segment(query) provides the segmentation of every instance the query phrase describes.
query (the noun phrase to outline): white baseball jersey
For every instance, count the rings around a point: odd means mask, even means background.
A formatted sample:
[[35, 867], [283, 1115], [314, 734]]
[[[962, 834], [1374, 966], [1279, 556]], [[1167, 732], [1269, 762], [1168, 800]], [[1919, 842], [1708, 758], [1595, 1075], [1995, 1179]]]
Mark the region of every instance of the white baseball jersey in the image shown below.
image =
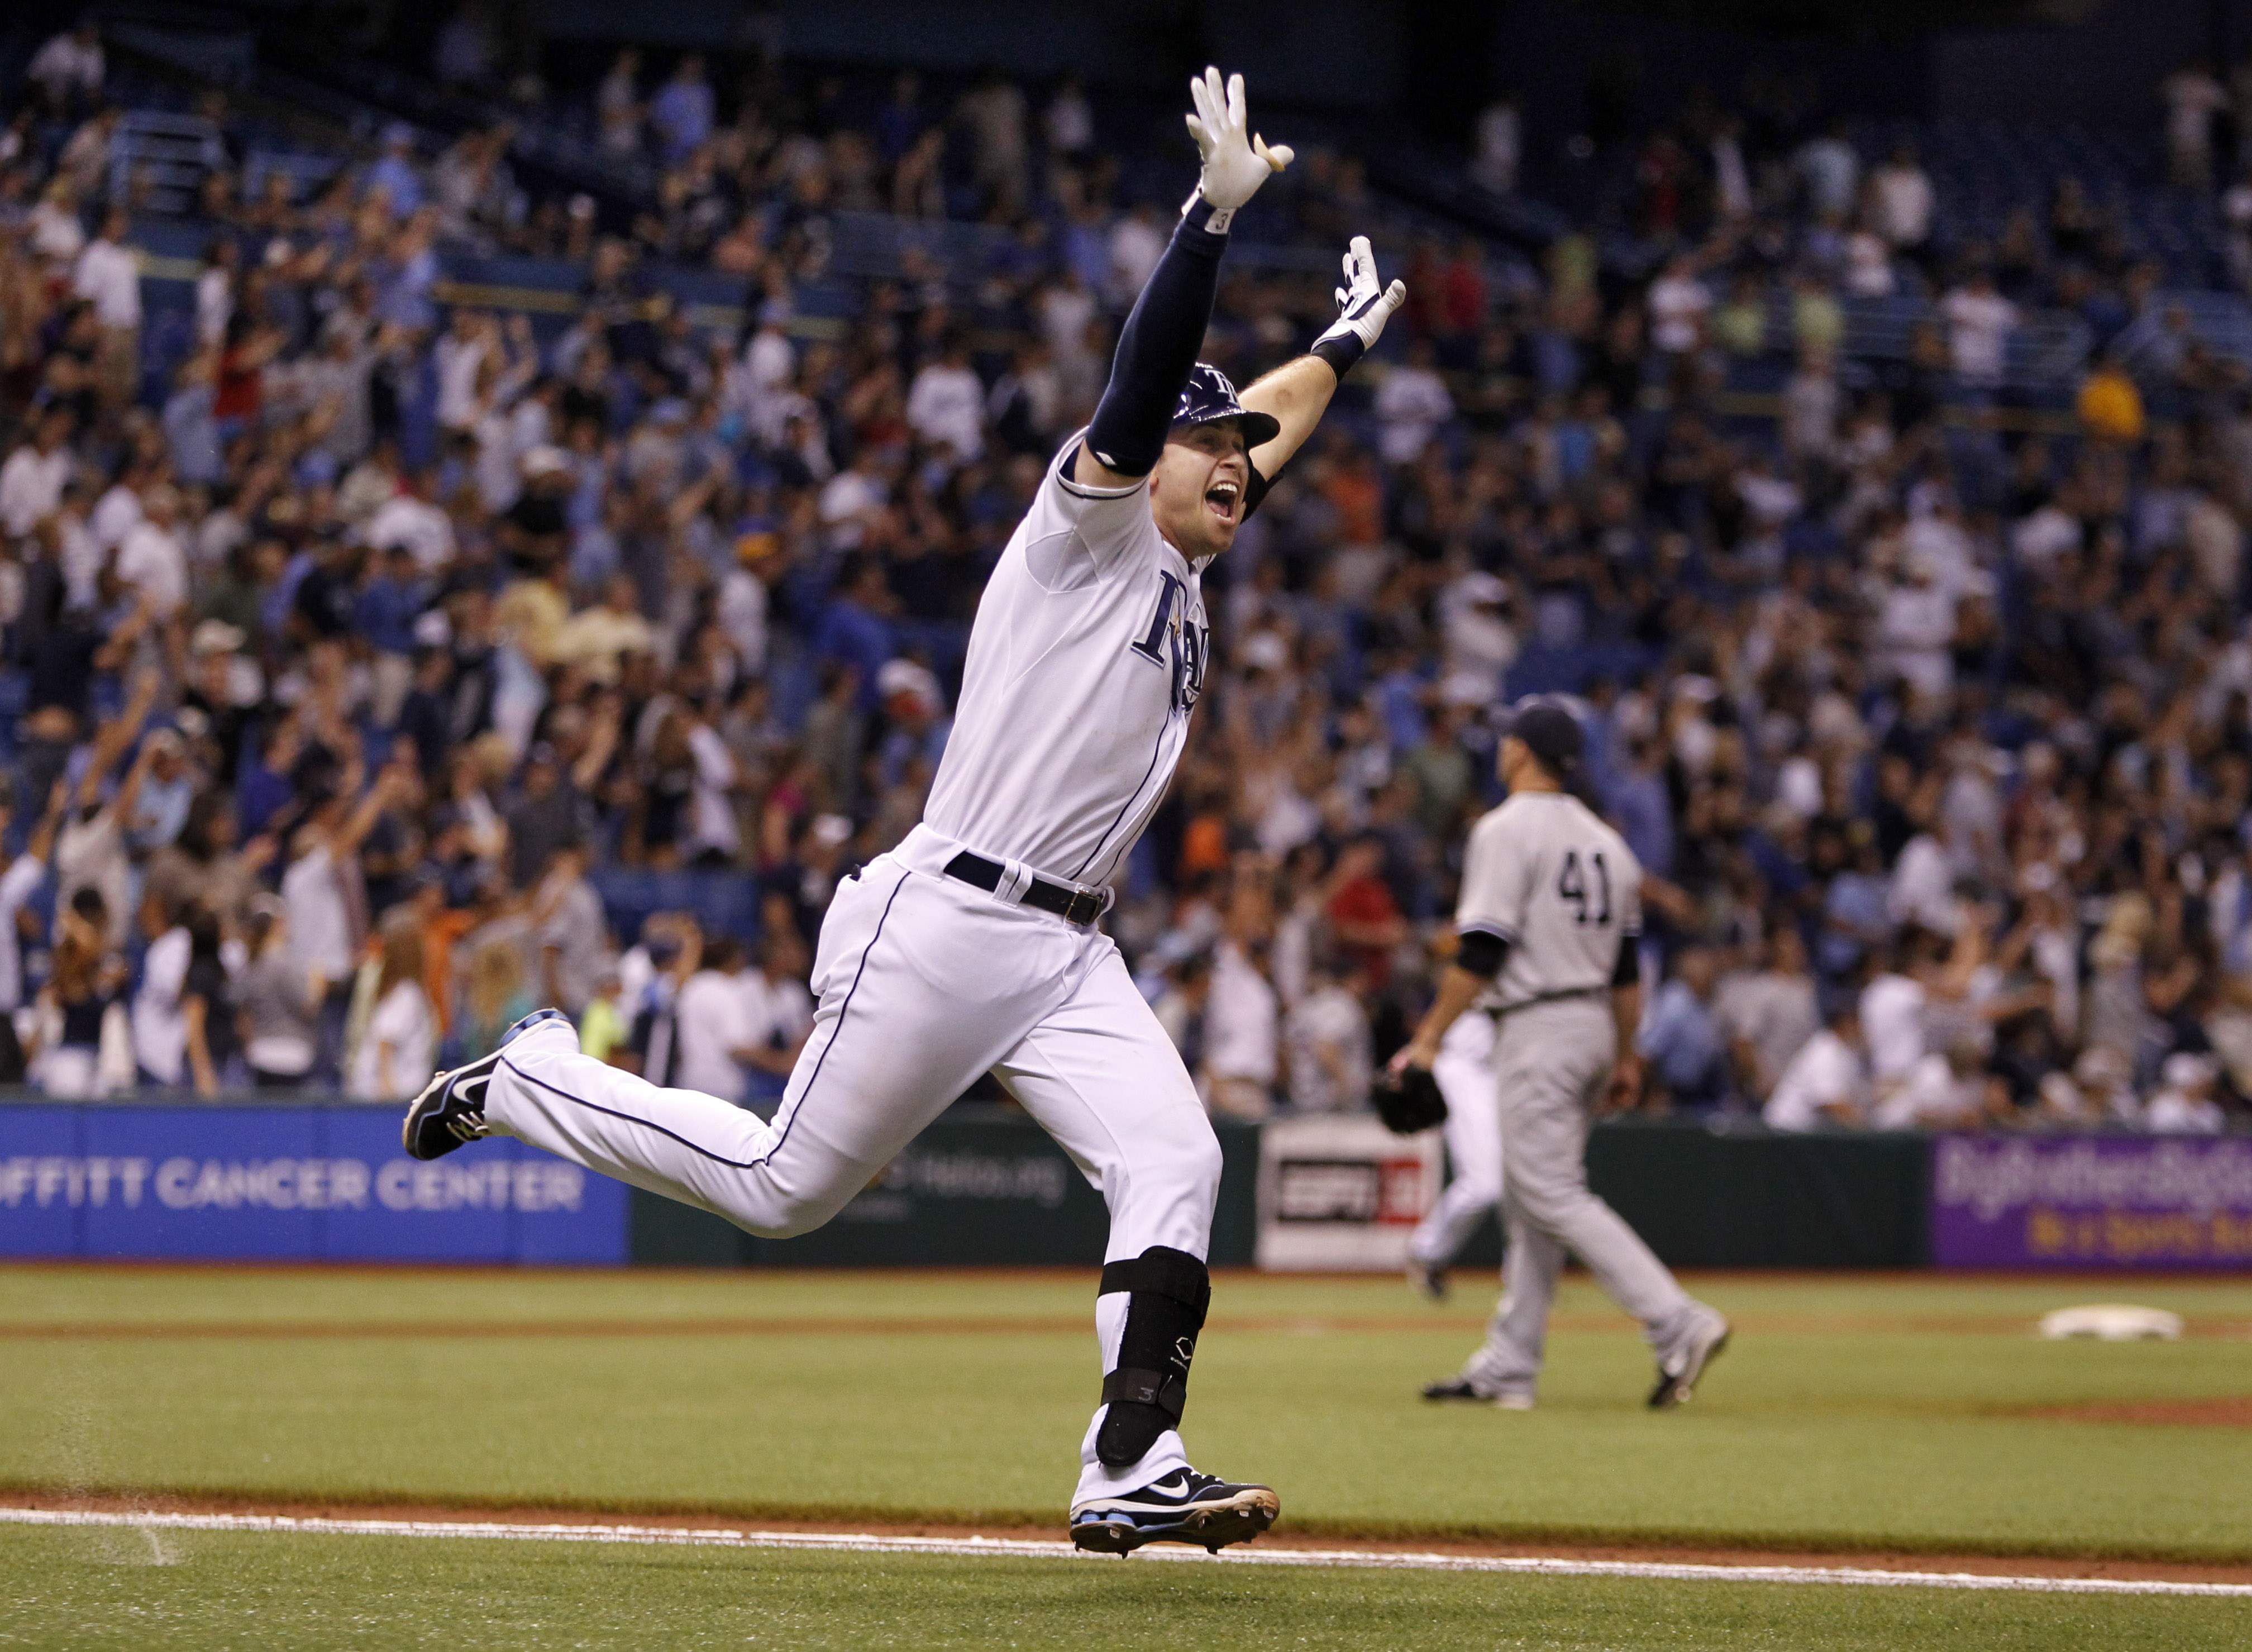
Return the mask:
[[1513, 795], [1479, 820], [1469, 838], [1457, 914], [1458, 930], [1487, 932], [1508, 942], [1508, 953], [1495, 983], [1493, 1002], [1505, 1010], [1548, 998], [1609, 988], [1622, 947], [1640, 934], [1639, 865], [1623, 838], [1577, 798], [1563, 793], [1526, 792]]
[[979, 602], [969, 647], [963, 693], [924, 817], [932, 829], [990, 858], [1014, 860], [1053, 878], [1098, 886], [1113, 877], [1163, 798], [1186, 739], [1189, 715], [1202, 686], [1209, 633], [1200, 594], [1199, 572], [1157, 533], [1144, 478], [1118, 489], [1085, 488], [1067, 474], [1081, 442], [1075, 436], [1050, 465], [1033, 503], [1005, 548]]

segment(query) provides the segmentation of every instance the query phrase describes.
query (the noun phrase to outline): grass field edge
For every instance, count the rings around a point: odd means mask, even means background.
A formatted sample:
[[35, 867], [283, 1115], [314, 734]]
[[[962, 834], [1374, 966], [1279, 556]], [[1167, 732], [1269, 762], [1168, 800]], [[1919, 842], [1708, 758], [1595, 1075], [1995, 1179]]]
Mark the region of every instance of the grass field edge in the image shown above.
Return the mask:
[[[557, 1496], [509, 1499], [401, 1489], [313, 1491], [301, 1486], [96, 1482], [31, 1478], [0, 1478], [0, 1497], [167, 1501], [209, 1509], [430, 1510], [491, 1519], [529, 1514], [635, 1518], [973, 1529], [1007, 1533], [1056, 1532], [1066, 1522], [1063, 1510], [963, 1506], [903, 1507], [866, 1503], [643, 1499]], [[2227, 1566], [2252, 1565], [2252, 1545], [2018, 1544], [1931, 1537], [1901, 1539], [1809, 1531], [1713, 1532], [1687, 1527], [1540, 1522], [1352, 1521], [1293, 1517], [1286, 1498], [1278, 1535], [1377, 1544], [1428, 1542], [1762, 1555], [1946, 1557], [1998, 1562], [2018, 1560]]]

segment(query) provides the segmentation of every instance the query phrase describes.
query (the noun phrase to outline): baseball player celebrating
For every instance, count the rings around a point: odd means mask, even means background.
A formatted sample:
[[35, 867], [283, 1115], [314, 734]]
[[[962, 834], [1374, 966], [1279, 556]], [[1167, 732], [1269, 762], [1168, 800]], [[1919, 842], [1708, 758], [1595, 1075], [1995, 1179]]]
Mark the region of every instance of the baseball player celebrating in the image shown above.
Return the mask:
[[1587, 1186], [1583, 1157], [1590, 1121], [1609, 1086], [1634, 1087], [1633, 1038], [1641, 1010], [1635, 941], [1639, 934], [1640, 868], [1623, 838], [1568, 789], [1581, 766], [1583, 736], [1574, 715], [1554, 700], [1533, 699], [1515, 711], [1499, 748], [1498, 769], [1510, 795], [1474, 826], [1467, 848], [1457, 918], [1460, 947], [1418, 1031], [1391, 1064], [1394, 1077], [1433, 1067], [1457, 1017], [1491, 991], [1498, 1019], [1491, 1063], [1503, 1143], [1504, 1291], [1484, 1343], [1457, 1377], [1426, 1387], [1426, 1399], [1480, 1400], [1518, 1410], [1532, 1407], [1555, 1288], [1567, 1248], [1585, 1262], [1610, 1296], [1643, 1323], [1659, 1369], [1649, 1405], [1660, 1409], [1689, 1399], [1706, 1364], [1725, 1347], [1729, 1328], [1719, 1312], [1691, 1298], [1627, 1224]]
[[1380, 288], [1366, 239], [1354, 239], [1337, 322], [1311, 349], [1239, 395], [1221, 371], [1198, 360], [1233, 219], [1291, 156], [1251, 133], [1241, 79], [1210, 71], [1191, 83], [1201, 180], [1123, 328], [1109, 385], [1089, 426], [1064, 445], [990, 579], [974, 622], [957, 714], [921, 824], [838, 888], [822, 925], [813, 968], [817, 1019], [771, 1125], [712, 1096], [655, 1086], [580, 1054], [567, 1021], [541, 1011], [490, 1057], [435, 1079], [405, 1118], [407, 1150], [426, 1158], [497, 1131], [776, 1239], [825, 1223], [981, 1073], [990, 1071], [1062, 1146], [1107, 1200], [1112, 1222], [1095, 1313], [1104, 1380], [1082, 1447], [1069, 1528], [1081, 1548], [1119, 1553], [1162, 1539], [1219, 1547], [1264, 1531], [1280, 1511], [1272, 1489], [1224, 1481], [1191, 1468], [1177, 1426], [1211, 1289], [1206, 1260], [1221, 1155], [1186, 1070], [1098, 922], [1111, 900], [1108, 886], [1166, 792], [1205, 675], [1209, 636], [1199, 579], [1322, 415], [1342, 375], [1376, 339], [1405, 288]]

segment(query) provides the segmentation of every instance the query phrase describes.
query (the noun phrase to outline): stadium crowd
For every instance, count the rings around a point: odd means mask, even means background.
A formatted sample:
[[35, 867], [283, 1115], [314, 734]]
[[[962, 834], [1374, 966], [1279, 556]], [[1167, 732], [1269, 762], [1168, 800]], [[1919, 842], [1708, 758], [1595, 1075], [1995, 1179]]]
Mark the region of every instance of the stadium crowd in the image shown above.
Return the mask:
[[[1171, 204], [1135, 196], [1071, 84], [1040, 100], [991, 78], [943, 102], [908, 74], [866, 121], [772, 68], [720, 91], [692, 55], [656, 74], [628, 52], [591, 93], [603, 141], [660, 167], [657, 200], [615, 234], [582, 198], [537, 198], [510, 175], [506, 128], [469, 132], [433, 155], [403, 128], [305, 197], [213, 174], [188, 349], [147, 360], [134, 200], [113, 198], [100, 39], [81, 31], [42, 51], [0, 142], [0, 606], [6, 629], [0, 1074], [59, 1094], [260, 1083], [400, 1098], [546, 1002], [577, 1017], [587, 1048], [667, 1081], [749, 1100], [775, 1096], [810, 1025], [809, 949], [833, 884], [919, 818], [981, 584], [1055, 449], [1094, 406], [1117, 323], [1163, 244]], [[1316, 149], [1259, 204], [1249, 235], [1336, 248], [1365, 229], [1410, 291], [1381, 356], [1206, 578], [1214, 654], [1176, 790], [1124, 876], [1110, 925], [1216, 1111], [1356, 1107], [1429, 989], [1465, 828], [1493, 800], [1491, 712], [1528, 686], [1575, 694], [1592, 743], [1588, 786], [1648, 868], [1648, 1108], [1762, 1113], [1776, 1128], [2225, 1128], [2252, 1088], [2252, 679], [2243, 529], [2252, 507], [2252, 408], [2241, 369], [2169, 321], [2161, 350], [2096, 357], [2072, 407], [2027, 406], [2005, 372], [2010, 336], [2028, 311], [2075, 310], [2107, 342], [2149, 307], [2158, 278], [2098, 208], [2064, 184], [1997, 246], [1943, 246], [1914, 149], [1861, 156], [1842, 128], [1688, 112], [1636, 161], [1637, 230], [1672, 253], [1649, 280], [1620, 281], [1577, 233], [1533, 256], [1417, 222], [1376, 195], [1352, 159]], [[1007, 229], [984, 265], [864, 282], [841, 325], [813, 326], [800, 308], [842, 210], [976, 219]], [[1243, 381], [1299, 349], [1328, 318], [1330, 280], [1255, 256], [1230, 273], [1206, 353]], [[585, 286], [564, 326], [440, 301], [441, 252], [458, 246], [579, 260]], [[1841, 300], [1915, 282], [1940, 300], [1901, 358], [1849, 359]], [[689, 899], [614, 934], [617, 878], [650, 874], [666, 889], [754, 888], [740, 934]], [[704, 326], [648, 278], [665, 260], [741, 278], [741, 327]], [[1483, 122], [1472, 175], [1506, 187], [1519, 136], [1506, 108]], [[445, 79], [497, 73], [450, 32]], [[1785, 364], [1780, 390], [1744, 389], [1755, 362]]]

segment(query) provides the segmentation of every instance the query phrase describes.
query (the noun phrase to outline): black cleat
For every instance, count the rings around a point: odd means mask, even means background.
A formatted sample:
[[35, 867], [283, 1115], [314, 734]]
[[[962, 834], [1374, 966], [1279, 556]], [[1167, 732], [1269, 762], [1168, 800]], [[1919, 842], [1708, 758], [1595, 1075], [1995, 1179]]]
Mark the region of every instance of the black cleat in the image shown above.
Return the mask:
[[1427, 1384], [1421, 1391], [1421, 1399], [1430, 1402], [1458, 1402], [1481, 1404], [1511, 1411], [1531, 1411], [1534, 1405], [1533, 1397], [1528, 1393], [1508, 1392], [1495, 1395], [1481, 1393], [1474, 1388], [1467, 1378], [1458, 1376]]
[[402, 1125], [402, 1144], [408, 1156], [420, 1160], [433, 1160], [490, 1134], [483, 1115], [484, 1089], [500, 1060], [499, 1051], [457, 1069], [439, 1072], [410, 1106]]
[[500, 1037], [500, 1049], [432, 1079], [408, 1109], [406, 1122], [399, 1126], [399, 1140], [411, 1159], [441, 1159], [468, 1141], [480, 1141], [492, 1133], [484, 1121], [484, 1091], [500, 1064], [500, 1052], [516, 1041], [517, 1034], [543, 1022], [568, 1022], [564, 1010], [533, 1010]]
[[1705, 1369], [1727, 1349], [1731, 1331], [1727, 1322], [1717, 1314], [1708, 1314], [1692, 1338], [1671, 1361], [1661, 1361], [1657, 1383], [1647, 1402], [1651, 1409], [1666, 1409], [1689, 1401]]
[[508, 1044], [528, 1027], [550, 1019], [566, 1019], [559, 1010], [546, 1008], [523, 1018], [508, 1030], [496, 1052], [453, 1070], [438, 1072], [410, 1106], [402, 1125], [402, 1146], [409, 1156], [420, 1160], [433, 1160], [490, 1134], [483, 1114], [485, 1091]]
[[1448, 1296], [1449, 1287], [1449, 1271], [1444, 1264], [1433, 1264], [1411, 1257], [1406, 1266], [1406, 1275], [1410, 1287], [1433, 1302], [1442, 1302]]
[[1255, 1484], [1227, 1482], [1184, 1467], [1138, 1490], [1116, 1496], [1098, 1497], [1074, 1506], [1070, 1518], [1070, 1537], [1080, 1550], [1122, 1556], [1151, 1542], [1174, 1542], [1200, 1545], [1215, 1553], [1227, 1544], [1253, 1538], [1270, 1528], [1279, 1513], [1279, 1498], [1271, 1488]]

